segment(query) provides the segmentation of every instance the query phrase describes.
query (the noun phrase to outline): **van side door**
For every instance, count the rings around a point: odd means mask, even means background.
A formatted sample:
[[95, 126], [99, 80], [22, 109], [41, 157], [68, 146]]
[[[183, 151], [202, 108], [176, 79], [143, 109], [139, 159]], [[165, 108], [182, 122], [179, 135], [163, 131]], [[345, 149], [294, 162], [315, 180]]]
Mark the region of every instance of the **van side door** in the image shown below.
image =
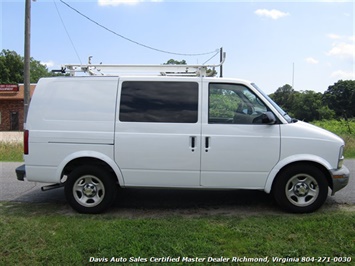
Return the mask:
[[122, 172], [125, 186], [174, 187], [196, 187], [200, 185], [200, 154], [201, 130], [200, 99], [201, 95], [199, 79], [193, 80], [174, 79], [144, 78], [121, 78], [119, 83], [118, 112], [116, 120], [115, 137], [115, 160]]
[[268, 175], [272, 168], [279, 161], [280, 145], [280, 127], [277, 123], [270, 125], [265, 123], [263, 113], [270, 111], [267, 106], [247, 84], [241, 84], [210, 82], [204, 82], [204, 112], [202, 127], [201, 182], [201, 186], [207, 187], [224, 188], [236, 188], [263, 189]]

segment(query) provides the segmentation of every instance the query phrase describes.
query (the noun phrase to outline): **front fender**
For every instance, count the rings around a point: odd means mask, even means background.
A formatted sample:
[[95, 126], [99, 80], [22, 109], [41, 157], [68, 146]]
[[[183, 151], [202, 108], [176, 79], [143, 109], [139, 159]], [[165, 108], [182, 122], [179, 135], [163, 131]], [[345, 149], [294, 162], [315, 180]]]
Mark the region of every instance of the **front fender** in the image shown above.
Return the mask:
[[64, 158], [64, 160], [58, 165], [56, 173], [56, 179], [59, 183], [62, 177], [63, 170], [66, 166], [67, 164], [76, 159], [84, 158], [87, 157], [97, 159], [102, 161], [106, 163], [111, 167], [115, 174], [117, 178], [120, 185], [120, 186], [124, 186], [124, 181], [122, 173], [119, 167], [118, 166], [111, 158], [104, 154], [99, 152], [93, 151], [80, 151], [71, 154]]
[[332, 168], [329, 162], [318, 156], [310, 154], [296, 154], [298, 155], [294, 155], [284, 158], [278, 162], [270, 172], [267, 178], [265, 185], [264, 190], [267, 194], [271, 192], [272, 185], [275, 178], [280, 171], [282, 169], [286, 166], [292, 164], [292, 163], [303, 162], [309, 162], [316, 163], [321, 165], [325, 168], [329, 170], [332, 169]]

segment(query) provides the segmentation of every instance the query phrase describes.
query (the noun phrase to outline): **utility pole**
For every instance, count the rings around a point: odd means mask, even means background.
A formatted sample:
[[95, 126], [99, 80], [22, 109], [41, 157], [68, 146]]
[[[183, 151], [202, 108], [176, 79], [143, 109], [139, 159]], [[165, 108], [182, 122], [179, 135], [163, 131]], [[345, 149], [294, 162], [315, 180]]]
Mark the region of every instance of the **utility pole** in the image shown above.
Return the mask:
[[26, 0], [25, 7], [25, 28], [24, 49], [24, 121], [26, 124], [28, 110], [30, 99], [30, 44], [31, 16], [31, 0]]
[[[220, 62], [222, 62], [223, 58], [223, 47], [221, 47], [220, 50]], [[222, 65], [224, 64], [221, 64], [220, 69], [220, 76], [222, 79], [223, 75], [223, 66]]]

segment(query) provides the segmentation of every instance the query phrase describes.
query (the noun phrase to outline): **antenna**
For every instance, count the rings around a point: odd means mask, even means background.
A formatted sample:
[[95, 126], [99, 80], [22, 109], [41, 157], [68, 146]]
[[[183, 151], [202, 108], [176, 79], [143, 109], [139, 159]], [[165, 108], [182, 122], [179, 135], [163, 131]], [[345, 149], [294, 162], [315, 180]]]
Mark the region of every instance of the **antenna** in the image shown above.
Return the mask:
[[293, 63], [292, 77], [292, 89], [294, 89], [294, 79], [295, 69], [295, 65], [293, 61]]
[[[220, 50], [220, 61], [222, 62], [223, 61], [223, 57], [227, 56], [223, 53], [223, 47], [221, 47]], [[222, 65], [224, 64], [221, 64], [220, 67], [220, 76], [222, 79], [223, 75], [223, 66]]]

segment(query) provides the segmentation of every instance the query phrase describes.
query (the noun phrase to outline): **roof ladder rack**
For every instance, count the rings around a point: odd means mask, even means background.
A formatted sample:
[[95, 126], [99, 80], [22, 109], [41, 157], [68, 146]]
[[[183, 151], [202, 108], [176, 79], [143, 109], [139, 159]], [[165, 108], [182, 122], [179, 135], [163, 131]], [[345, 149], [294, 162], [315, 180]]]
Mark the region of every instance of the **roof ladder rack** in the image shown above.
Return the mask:
[[114, 75], [118, 73], [141, 73], [145, 74], [154, 73], [160, 73], [160, 75], [187, 76], [205, 76], [208, 68], [214, 68], [222, 66], [224, 62], [226, 57], [226, 53], [224, 52], [221, 58], [221, 62], [219, 64], [203, 65], [168, 65], [170, 64], [162, 65], [132, 65], [98, 64], [90, 64], [90, 59], [88, 64], [84, 65], [80, 64], [69, 64], [62, 66], [61, 72], [65, 73], [69, 72], [71, 76], [75, 76], [75, 73], [79, 72], [83, 73], [87, 73], [94, 76], [103, 75]]

